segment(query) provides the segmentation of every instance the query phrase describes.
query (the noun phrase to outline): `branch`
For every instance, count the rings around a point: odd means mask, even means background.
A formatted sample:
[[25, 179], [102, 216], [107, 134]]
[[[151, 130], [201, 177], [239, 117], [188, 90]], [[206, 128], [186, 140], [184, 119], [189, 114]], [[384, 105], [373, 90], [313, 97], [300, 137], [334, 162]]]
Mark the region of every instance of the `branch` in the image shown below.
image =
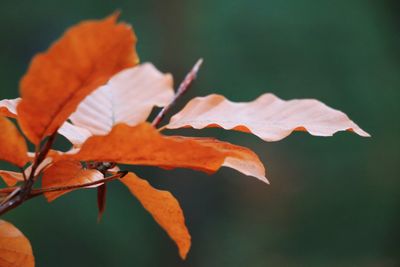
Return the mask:
[[62, 191], [66, 191], [84, 188], [93, 186], [113, 181], [114, 180], [120, 179], [127, 175], [127, 172], [120, 172], [115, 175], [99, 180], [83, 184], [71, 185], [69, 186], [53, 187], [38, 189], [33, 189], [31, 193], [29, 198], [32, 198], [41, 195], [45, 193]]
[[44, 145], [36, 155], [32, 167], [31, 172], [28, 178], [22, 186], [16, 188], [11, 193], [0, 205], [0, 216], [15, 208], [19, 206], [23, 203], [30, 198], [31, 192], [36, 179], [35, 174], [37, 169], [46, 157], [52, 146], [54, 142], [56, 137], [57, 131], [49, 137]]
[[153, 121], [152, 124], [154, 127], [158, 127], [161, 122], [172, 107], [176, 104], [177, 100], [185, 94], [188, 90], [194, 81], [197, 77], [197, 75], [203, 62], [203, 59], [199, 59], [192, 69], [191, 70], [186, 76], [185, 78], [180, 85], [173, 99], [170, 104], [164, 107]]

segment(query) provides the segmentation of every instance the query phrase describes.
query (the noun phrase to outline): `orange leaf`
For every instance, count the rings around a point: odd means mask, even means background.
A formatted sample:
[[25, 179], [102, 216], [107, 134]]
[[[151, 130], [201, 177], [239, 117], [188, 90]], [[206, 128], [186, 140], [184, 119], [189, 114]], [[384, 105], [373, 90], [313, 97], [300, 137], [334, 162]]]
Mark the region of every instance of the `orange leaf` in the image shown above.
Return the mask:
[[180, 256], [185, 259], [191, 247], [191, 237], [185, 224], [184, 215], [179, 203], [171, 193], [167, 191], [161, 191], [154, 188], [145, 180], [138, 177], [133, 173], [129, 173], [120, 181], [125, 184], [133, 195], [138, 199], [143, 206], [153, 217], [158, 224], [167, 232], [171, 239], [175, 241], [179, 249]]
[[0, 160], [7, 161], [16, 165], [22, 168], [29, 160], [27, 153], [27, 146], [25, 140], [16, 127], [11, 121], [4, 117], [0, 117]]
[[288, 136], [294, 131], [306, 131], [313, 135], [320, 136], [330, 136], [339, 131], [352, 131], [362, 136], [366, 137], [370, 136], [352, 121], [343, 113], [337, 110], [333, 109], [318, 101], [310, 99], [285, 101], [272, 94], [264, 94], [254, 101], [245, 103], [235, 103], [228, 100], [220, 95], [211, 95], [204, 97], [199, 97], [192, 100], [188, 103], [184, 109], [171, 118], [167, 128], [174, 129], [185, 127], [191, 127], [196, 129], [200, 129], [208, 127], [216, 127], [244, 132], [252, 133], [266, 141], [278, 141]]
[[[81, 163], [76, 161], [58, 161], [45, 170], [43, 175], [42, 182], [42, 187], [45, 188], [61, 187], [75, 185], [79, 185], [88, 183], [100, 180], [104, 178], [102, 173], [96, 170], [83, 169]], [[65, 190], [67, 191], [46, 192], [45, 196], [50, 203], [59, 197], [74, 190]]]
[[11, 171], [0, 170], [0, 177], [2, 177], [7, 186], [13, 186], [19, 182], [24, 181], [24, 178], [22, 173], [15, 172]]
[[16, 109], [21, 99], [19, 98], [15, 99], [5, 99], [0, 101], [0, 116], [4, 116], [12, 118], [16, 118], [17, 117], [17, 113]]
[[51, 46], [47, 52], [35, 56], [26, 74], [22, 79], [20, 89], [22, 100], [17, 109], [20, 124], [24, 132], [31, 141], [36, 144], [46, 136], [54, 133], [75, 110], [81, 101], [96, 88], [106, 83], [112, 75], [126, 68], [134, 66], [138, 63], [138, 58], [134, 49], [136, 38], [130, 26], [116, 22], [118, 15], [115, 14], [103, 20], [94, 20], [82, 22], [68, 30], [63, 37]]
[[156, 166], [169, 169], [174, 168], [188, 168], [213, 173], [223, 166], [230, 167], [246, 174], [254, 176], [266, 182], [264, 167], [256, 155], [250, 150], [246, 148], [210, 139], [190, 138], [185, 138], [177, 136], [165, 136], [159, 133], [154, 127], [147, 123], [143, 123], [132, 127], [125, 124], [116, 125], [108, 135], [104, 136], [94, 136], [89, 138], [82, 146], [78, 153], [74, 154], [63, 154], [55, 158], [55, 160], [66, 159], [71, 159], [83, 161], [115, 162], [125, 164]]
[[266, 177], [266, 171], [264, 166], [257, 155], [251, 150], [245, 147], [238, 146], [227, 142], [222, 142], [218, 140], [210, 138], [194, 138], [180, 137], [183, 139], [189, 139], [203, 145], [211, 147], [216, 150], [220, 151], [225, 154], [226, 158], [222, 166], [228, 167], [236, 170], [246, 175], [255, 177], [264, 182], [270, 184]]
[[28, 239], [15, 227], [11, 224], [5, 221], [0, 220], [0, 267], [16, 267], [20, 266], [27, 267], [35, 267], [34, 258], [31, 245]]

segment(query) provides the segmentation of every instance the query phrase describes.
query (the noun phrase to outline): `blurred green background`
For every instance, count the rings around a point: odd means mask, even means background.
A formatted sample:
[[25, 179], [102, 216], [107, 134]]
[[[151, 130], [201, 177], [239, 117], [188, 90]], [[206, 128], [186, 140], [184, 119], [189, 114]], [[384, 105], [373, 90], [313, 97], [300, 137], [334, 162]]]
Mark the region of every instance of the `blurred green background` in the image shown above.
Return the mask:
[[339, 267], [356, 266], [379, 267], [400, 266], [400, 180], [399, 164], [400, 156], [400, 109], [400, 2], [393, 0], [380, 1], [356, 0], [331, 1], [303, 0], [246, 0], [98, 1], [92, 0], [46, 1], [2, 0], [0, 4], [0, 99], [18, 96], [18, 83], [34, 54], [45, 49], [68, 27], [84, 19], [104, 17], [117, 9], [123, 10], [122, 19], [132, 24], [139, 38], [138, 49], [143, 62], [150, 61], [163, 71], [172, 72], [178, 83], [197, 59], [203, 57], [205, 62], [198, 81], [176, 110], [192, 97], [217, 92], [233, 100], [250, 100], [265, 92], [273, 92], [284, 99], [313, 97], [343, 111], [374, 137], [367, 139], [348, 133], [341, 133], [332, 138], [312, 137], [304, 133], [298, 133], [278, 143], [266, 143], [251, 135], [218, 130], [196, 131], [188, 130], [177, 132], [181, 134], [210, 135], [253, 148], [266, 164], [271, 185], [267, 186], [226, 168], [212, 176], [187, 170], [164, 171], [152, 168], [133, 168], [157, 188], [170, 190], [181, 202], [193, 240], [193, 246], [186, 263], [180, 260], [174, 244], [122, 185], [114, 183], [109, 190], [107, 211], [102, 222], [97, 225], [95, 191], [74, 192], [48, 205], [43, 198], [32, 201], [5, 216], [31, 239], [38, 267], [91, 266], [287, 266], [310, 266]]

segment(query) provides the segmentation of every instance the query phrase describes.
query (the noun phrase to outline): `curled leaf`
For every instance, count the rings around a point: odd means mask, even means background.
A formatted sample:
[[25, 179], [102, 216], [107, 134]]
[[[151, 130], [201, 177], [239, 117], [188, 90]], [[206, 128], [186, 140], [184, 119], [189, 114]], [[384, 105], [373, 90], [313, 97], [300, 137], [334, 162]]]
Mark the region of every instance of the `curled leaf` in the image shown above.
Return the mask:
[[[96, 181], [102, 180], [104, 177], [102, 173], [96, 170], [90, 169], [83, 169], [81, 163], [77, 161], [58, 161], [45, 170], [43, 175], [42, 182], [42, 188], [52, 188], [69, 186], [76, 185], [81, 185]], [[47, 192], [44, 194], [47, 200], [51, 202], [63, 195], [74, 190], [65, 190], [63, 191]]]
[[16, 267], [20, 266], [27, 267], [35, 267], [34, 258], [31, 245], [28, 239], [15, 227], [11, 224], [5, 221], [0, 220], [0, 267]]
[[22, 167], [29, 161], [27, 147], [25, 140], [16, 127], [11, 121], [4, 117], [0, 117], [0, 160], [7, 161], [17, 166]]
[[[114, 76], [106, 85], [102, 86], [86, 97], [84, 101], [80, 104], [75, 112], [69, 117], [76, 128], [73, 129], [68, 125], [69, 131], [61, 128], [59, 132], [67, 137], [73, 144], [78, 145], [84, 142], [85, 135], [80, 132], [86, 130], [93, 135], [103, 135], [109, 133], [114, 125], [124, 123], [132, 126], [145, 121], [150, 114], [154, 106], [162, 107], [170, 103], [174, 96], [173, 81], [171, 74], [164, 74], [160, 72], [150, 63], [146, 63], [129, 69], [124, 70]], [[78, 129], [77, 133], [71, 132], [75, 129]]]
[[105, 19], [85, 21], [69, 29], [62, 38], [53, 44], [48, 51], [35, 56], [27, 72], [21, 81], [20, 90], [22, 100], [17, 109], [19, 122], [24, 132], [31, 141], [36, 144], [46, 136], [55, 132], [75, 110], [80, 102], [95, 89], [104, 84], [116, 73], [126, 68], [136, 65], [138, 60], [134, 46], [136, 42], [136, 38], [130, 26], [122, 23], [116, 23], [117, 15], [113, 15]]
[[306, 131], [313, 135], [320, 136], [330, 136], [339, 131], [351, 131], [356, 133], [361, 136], [368, 137], [369, 135], [340, 111], [331, 108], [316, 100], [310, 99], [284, 101], [272, 94], [264, 94], [254, 101], [245, 103], [237, 103], [229, 101], [223, 96], [214, 94], [204, 97], [198, 97], [190, 101], [185, 108], [171, 118], [167, 128], [172, 129], [187, 127], [198, 129], [209, 127], [215, 127], [251, 133], [266, 141], [278, 141], [288, 136], [294, 131]]
[[16, 109], [21, 99], [19, 98], [15, 99], [5, 99], [0, 101], [0, 116], [4, 116], [12, 118], [16, 118], [17, 116], [17, 111]]
[[254, 176], [265, 181], [265, 171], [258, 157], [249, 149], [218, 141], [209, 139], [202, 140], [198, 138], [185, 138], [178, 136], [165, 136], [159, 133], [154, 127], [147, 123], [143, 123], [136, 126], [129, 126], [125, 124], [117, 124], [108, 135], [90, 137], [82, 146], [76, 154], [71, 153], [59, 155], [57, 160], [64, 159], [68, 159], [84, 161], [115, 162], [125, 164], [155, 166], [168, 169], [177, 168], [186, 168], [203, 171], [209, 173], [214, 173], [223, 166], [231, 167], [246, 174]]
[[152, 187], [147, 181], [140, 178], [133, 173], [130, 173], [120, 180], [140, 202], [147, 211], [152, 215], [155, 220], [168, 234], [172, 240], [174, 240], [178, 247], [180, 255], [183, 259], [185, 259], [191, 247], [191, 237], [185, 223], [183, 212], [178, 202], [170, 192], [158, 190]]

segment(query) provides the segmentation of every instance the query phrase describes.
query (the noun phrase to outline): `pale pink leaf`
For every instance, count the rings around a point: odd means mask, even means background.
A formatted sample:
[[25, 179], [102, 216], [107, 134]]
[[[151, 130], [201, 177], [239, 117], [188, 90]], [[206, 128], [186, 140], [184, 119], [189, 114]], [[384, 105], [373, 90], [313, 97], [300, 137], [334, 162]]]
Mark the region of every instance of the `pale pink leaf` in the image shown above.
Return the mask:
[[22, 99], [18, 98], [16, 99], [5, 99], [0, 101], [0, 115], [14, 118], [17, 116], [17, 112], [16, 110], [17, 106], [21, 100]]
[[66, 121], [58, 131], [58, 133], [62, 135], [68, 139], [73, 145], [78, 146], [79, 146], [87, 140], [92, 135], [90, 131], [84, 128], [77, 126], [74, 125]]
[[295, 100], [285, 101], [272, 94], [264, 94], [254, 101], [237, 103], [227, 100], [224, 96], [214, 94], [204, 97], [198, 97], [190, 101], [185, 108], [171, 118], [170, 123], [165, 127], [172, 129], [187, 127], [198, 129], [209, 127], [215, 127], [252, 133], [257, 136], [266, 141], [278, 141], [288, 136], [294, 131], [306, 131], [315, 136], [330, 136], [339, 131], [352, 131], [363, 137], [369, 137], [370, 135], [349, 119], [347, 115], [342, 112], [329, 107], [319, 101], [312, 99]]
[[164, 74], [160, 72], [151, 63], [146, 63], [135, 67], [124, 70], [117, 74], [105, 85], [100, 87], [86, 98], [79, 106], [76, 111], [69, 117], [75, 127], [65, 123], [58, 132], [68, 138], [73, 144], [78, 145], [82, 144], [88, 137], [88, 132], [92, 135], [104, 135], [110, 132], [113, 126], [119, 123], [124, 123], [128, 125], [133, 126], [146, 120], [155, 106], [162, 107], [168, 104], [172, 101], [174, 95], [173, 84], [173, 80], [171, 74]]

